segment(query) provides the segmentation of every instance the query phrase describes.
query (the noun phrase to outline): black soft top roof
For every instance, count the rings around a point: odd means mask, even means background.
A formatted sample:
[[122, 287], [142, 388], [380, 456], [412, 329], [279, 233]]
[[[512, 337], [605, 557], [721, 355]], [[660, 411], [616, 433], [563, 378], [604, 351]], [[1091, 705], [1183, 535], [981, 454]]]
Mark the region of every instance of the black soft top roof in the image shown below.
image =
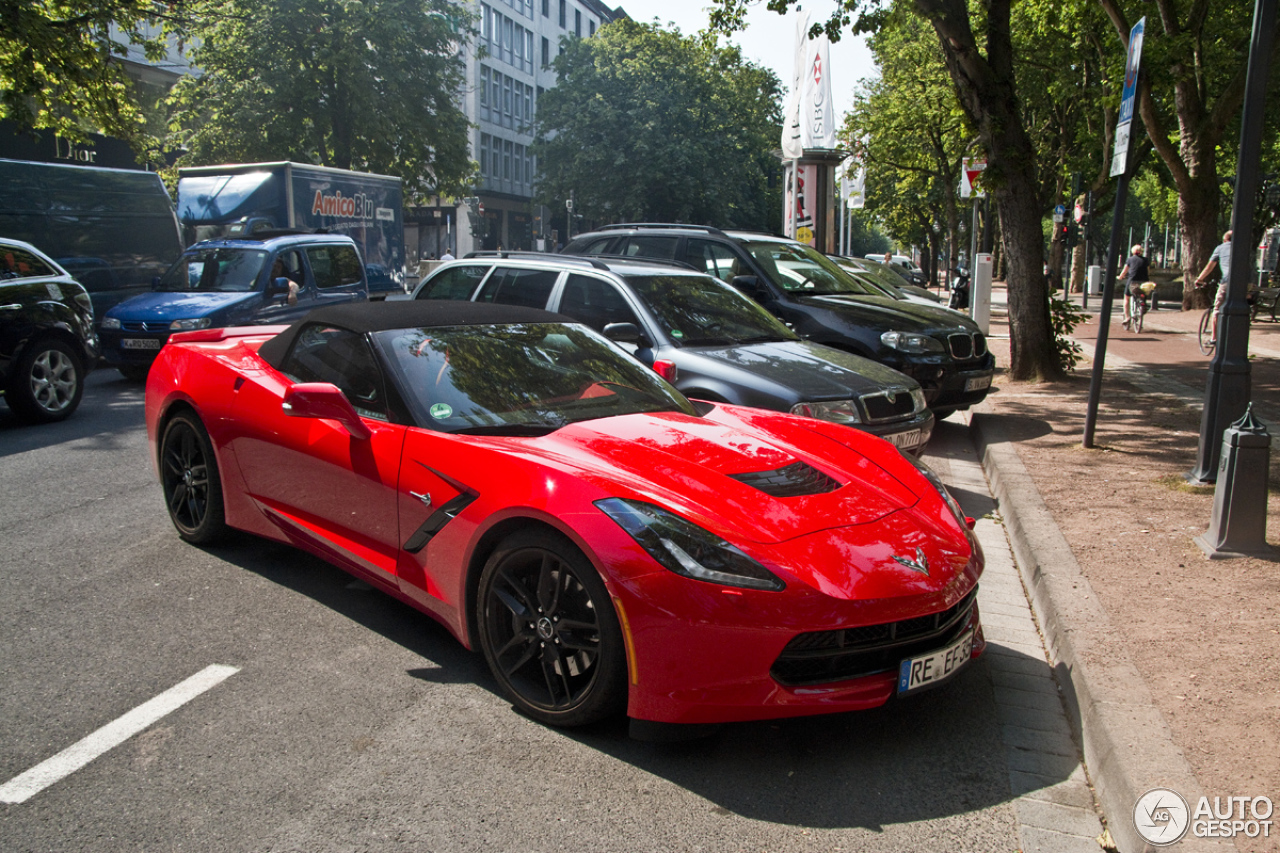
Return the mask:
[[410, 328], [550, 322], [557, 323], [572, 323], [577, 322], [563, 315], [527, 307], [448, 300], [416, 300], [412, 301], [356, 302], [315, 309], [278, 335], [263, 343], [259, 350], [260, 357], [275, 368], [280, 369], [297, 336], [304, 327], [314, 324], [338, 327], [361, 333]]

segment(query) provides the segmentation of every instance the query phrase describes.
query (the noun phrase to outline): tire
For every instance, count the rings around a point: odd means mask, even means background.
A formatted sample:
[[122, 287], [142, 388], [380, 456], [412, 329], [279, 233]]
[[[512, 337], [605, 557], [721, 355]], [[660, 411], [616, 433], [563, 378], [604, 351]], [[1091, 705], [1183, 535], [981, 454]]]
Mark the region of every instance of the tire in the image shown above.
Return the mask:
[[1215, 345], [1212, 341], [1212, 316], [1213, 308], [1205, 309], [1200, 322], [1198, 336], [1200, 351], [1205, 355], [1210, 355], [1214, 351]]
[[10, 407], [19, 418], [34, 423], [50, 423], [64, 420], [76, 410], [83, 396], [85, 372], [81, 359], [68, 344], [56, 338], [43, 338], [34, 342], [22, 355], [6, 389], [6, 399]]
[[479, 641], [487, 663], [505, 695], [523, 714], [554, 726], [581, 726], [625, 711], [627, 662], [621, 629], [609, 595], [595, 568], [573, 544], [554, 532], [528, 529], [514, 534], [502, 542], [486, 562], [479, 583], [476, 606]]
[[160, 450], [160, 471], [163, 493], [170, 517], [181, 538], [193, 544], [204, 545], [212, 544], [225, 537], [227, 530], [220, 478], [210, 439], [197, 416], [188, 411], [175, 416], [165, 427]]
[[130, 365], [128, 366], [121, 366], [117, 368], [124, 378], [129, 381], [139, 383], [145, 383], [149, 373], [150, 366]]
[[1145, 313], [1142, 304], [1136, 297], [1131, 300], [1132, 312], [1133, 313], [1131, 329], [1135, 334], [1141, 334]]

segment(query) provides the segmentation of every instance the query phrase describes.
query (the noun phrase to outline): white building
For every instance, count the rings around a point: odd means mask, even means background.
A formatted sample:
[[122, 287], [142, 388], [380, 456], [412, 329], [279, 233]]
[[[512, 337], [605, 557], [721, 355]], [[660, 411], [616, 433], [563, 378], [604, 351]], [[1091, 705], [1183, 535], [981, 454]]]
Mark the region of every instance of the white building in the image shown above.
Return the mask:
[[[597, 0], [484, 0], [473, 3], [478, 17], [476, 38], [465, 48], [466, 84], [460, 95], [462, 107], [472, 126], [470, 145], [473, 158], [480, 164], [475, 195], [468, 199], [434, 198], [430, 206], [406, 209], [406, 253], [410, 262], [441, 256], [446, 248], [458, 256], [479, 249], [528, 249], [553, 248], [557, 236], [562, 242], [565, 213], [562, 201], [555, 210], [533, 206], [533, 186], [538, 166], [531, 152], [533, 122], [542, 93], [557, 83], [550, 63], [561, 50], [562, 38], [591, 38], [600, 26], [627, 14], [619, 7], [615, 11]], [[553, 219], [558, 221], [559, 233], [553, 234]]]

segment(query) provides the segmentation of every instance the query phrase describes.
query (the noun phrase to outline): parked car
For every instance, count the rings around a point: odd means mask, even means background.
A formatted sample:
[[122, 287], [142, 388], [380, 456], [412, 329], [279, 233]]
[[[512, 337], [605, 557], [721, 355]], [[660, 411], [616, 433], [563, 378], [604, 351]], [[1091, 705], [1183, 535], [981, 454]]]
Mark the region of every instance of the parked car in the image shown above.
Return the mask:
[[912, 278], [902, 267], [876, 260], [829, 255], [832, 260], [855, 275], [861, 274], [891, 295], [922, 304], [940, 305], [942, 297], [927, 288], [914, 284]]
[[359, 303], [315, 310], [286, 330], [208, 329], [174, 334], [151, 370], [146, 389], [146, 429], [166, 508], [181, 538], [211, 544], [233, 528], [304, 549], [437, 619], [465, 646], [480, 649], [501, 692], [522, 712], [549, 725], [574, 726], [624, 713], [643, 723], [713, 723], [869, 709], [951, 678], [985, 648], [976, 595], [984, 559], [966, 518], [932, 471], [887, 443], [842, 425], [749, 408], [694, 403], [594, 331], [559, 315], [527, 307], [451, 301]]
[[27, 242], [0, 238], [0, 391], [12, 412], [23, 420], [40, 423], [64, 420], [76, 410], [83, 396], [85, 379], [100, 355], [91, 300], [86, 289], [53, 260]]
[[[109, 309], [99, 328], [105, 360], [128, 377], [141, 380], [172, 332], [241, 325], [287, 324], [320, 306], [368, 300], [368, 285], [362, 260], [354, 241], [344, 235], [262, 232], [250, 239], [202, 241], [187, 249], [173, 266], [153, 284], [153, 292], [140, 295]], [[295, 301], [290, 302], [290, 280], [298, 285]]]
[[[927, 287], [928, 282], [923, 270], [908, 256], [896, 255], [890, 255], [888, 264], [902, 270], [912, 283], [921, 287]], [[864, 255], [866, 259], [885, 264], [885, 253], [871, 253]]]
[[807, 415], [850, 425], [885, 438], [909, 453], [921, 453], [935, 424], [918, 382], [897, 371], [861, 357], [801, 339], [761, 307], [725, 283], [682, 265], [623, 258], [582, 258], [530, 253], [477, 253], [441, 266], [415, 289], [415, 299], [457, 299], [545, 308], [564, 314], [610, 337], [689, 397]]
[[920, 383], [930, 407], [939, 418], [982, 401], [989, 391], [995, 366], [982, 332], [972, 320], [940, 306], [925, 306], [895, 299], [870, 284], [854, 278], [816, 249], [793, 240], [751, 232], [725, 232], [711, 227], [656, 224], [628, 224], [608, 227], [576, 237], [563, 251], [570, 254], [673, 258], [716, 276], [748, 294], [804, 338], [866, 357], [904, 372]]

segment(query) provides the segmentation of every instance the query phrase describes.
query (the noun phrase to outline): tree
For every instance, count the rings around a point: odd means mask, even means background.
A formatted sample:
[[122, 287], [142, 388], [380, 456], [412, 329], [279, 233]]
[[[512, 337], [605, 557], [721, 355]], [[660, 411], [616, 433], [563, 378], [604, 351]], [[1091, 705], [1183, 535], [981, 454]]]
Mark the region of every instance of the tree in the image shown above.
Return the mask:
[[465, 69], [458, 50], [470, 27], [470, 16], [461, 5], [445, 0], [228, 0], [215, 6], [211, 2], [191, 25], [197, 41], [191, 59], [202, 73], [184, 78], [173, 88], [170, 143], [189, 150], [183, 162], [198, 164], [287, 159], [334, 167], [400, 175], [408, 192], [450, 192], [464, 188], [474, 169], [468, 153], [468, 123], [457, 102]]
[[949, 245], [957, 245], [960, 216], [956, 200], [962, 158], [972, 138], [957, 101], [939, 48], [920, 19], [899, 8], [868, 43], [882, 74], [877, 80], [865, 81], [841, 132], [842, 143], [867, 167], [867, 209], [880, 217], [891, 234], [901, 243], [928, 245], [923, 267], [932, 280], [936, 279], [934, 259], [939, 253], [941, 235], [933, 227], [943, 223]]
[[[1055, 345], [1048, 298], [1048, 286], [1043, 273], [1044, 258], [1037, 162], [1037, 152], [1023, 121], [1015, 73], [1011, 18], [1012, 0], [993, 0], [971, 8], [965, 0], [912, 0], [910, 8], [933, 28], [960, 105], [989, 160], [983, 179], [999, 210], [1006, 254], [1011, 342], [1010, 376], [1018, 380], [1061, 379], [1064, 373]], [[816, 26], [836, 41], [845, 27], [852, 25], [855, 33], [873, 29], [883, 21], [884, 11], [867, 0], [842, 0], [826, 24]], [[715, 0], [711, 25], [729, 29], [741, 23], [748, 0]], [[800, 0], [769, 0], [769, 8], [782, 13]]]
[[667, 221], [759, 228], [776, 226], [780, 216], [779, 192], [768, 185], [779, 164], [771, 154], [781, 136], [780, 84], [771, 71], [744, 61], [738, 49], [681, 35], [679, 31], [622, 18], [603, 27], [589, 40], [569, 38], [555, 63], [559, 84], [541, 96], [534, 150], [542, 171], [536, 194], [541, 202], [555, 208], [573, 193], [576, 211], [592, 221]]
[[[1156, 0], [1154, 14], [1147, 16], [1142, 57], [1143, 76], [1138, 91], [1138, 110], [1150, 141], [1170, 175], [1178, 193], [1178, 216], [1182, 234], [1184, 281], [1193, 281], [1220, 240], [1218, 217], [1220, 202], [1219, 169], [1220, 148], [1238, 132], [1239, 112], [1243, 101], [1252, 21], [1251, 3], [1217, 3], [1203, 0], [1179, 4], [1170, 0]], [[1136, 3], [1119, 0], [1098, 0], [1125, 45], [1131, 28], [1141, 14]], [[1183, 307], [1198, 307], [1193, 289], [1184, 290]]]
[[13, 121], [21, 130], [50, 129], [67, 138], [82, 140], [87, 132], [102, 132], [130, 142], [140, 154], [147, 148], [144, 116], [134, 96], [133, 86], [122, 65], [112, 59], [127, 54], [127, 42], [110, 40], [108, 34], [111, 23], [126, 40], [143, 47], [149, 58], [157, 59], [164, 55], [163, 40], [147, 35], [146, 25], [158, 23], [164, 15], [175, 14], [181, 4], [162, 6], [146, 0], [62, 0], [56, 3], [8, 2], [0, 10], [0, 117]]

